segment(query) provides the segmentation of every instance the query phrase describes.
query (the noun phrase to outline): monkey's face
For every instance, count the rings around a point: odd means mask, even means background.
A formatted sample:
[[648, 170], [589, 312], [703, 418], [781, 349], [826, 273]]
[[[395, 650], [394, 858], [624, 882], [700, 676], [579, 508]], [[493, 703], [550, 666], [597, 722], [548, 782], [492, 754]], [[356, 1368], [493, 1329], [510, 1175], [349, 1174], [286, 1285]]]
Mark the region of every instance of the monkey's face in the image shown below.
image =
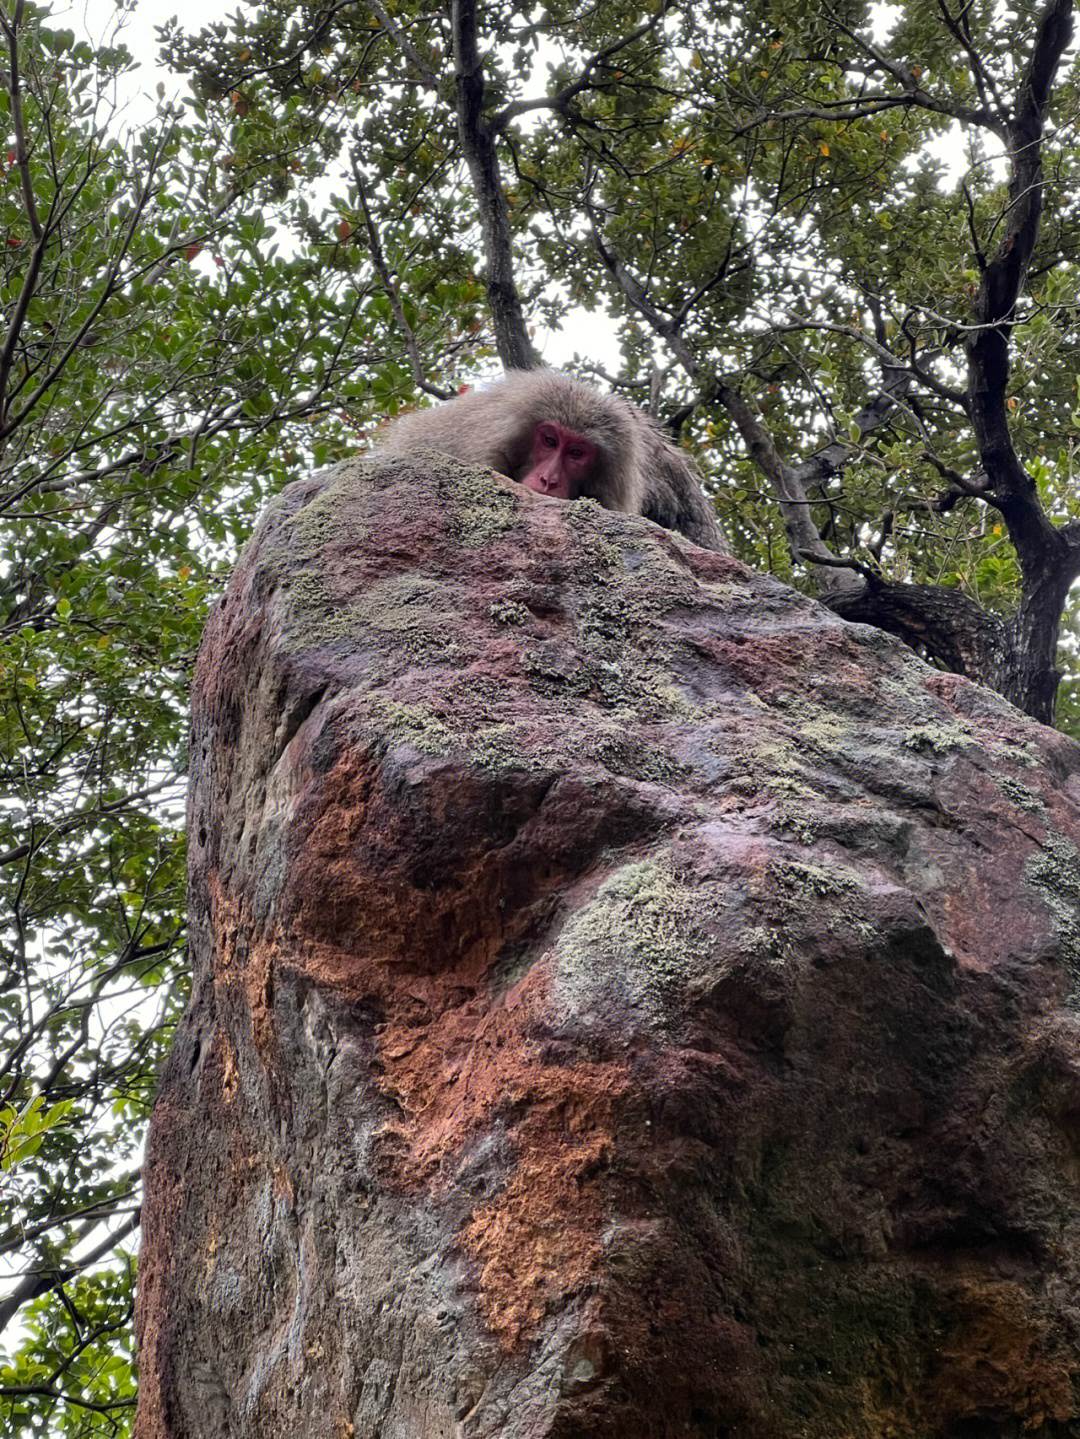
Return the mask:
[[542, 420], [532, 432], [529, 452], [519, 477], [525, 486], [539, 493], [569, 499], [579, 496], [595, 472], [599, 456], [598, 448], [589, 439], [554, 422]]

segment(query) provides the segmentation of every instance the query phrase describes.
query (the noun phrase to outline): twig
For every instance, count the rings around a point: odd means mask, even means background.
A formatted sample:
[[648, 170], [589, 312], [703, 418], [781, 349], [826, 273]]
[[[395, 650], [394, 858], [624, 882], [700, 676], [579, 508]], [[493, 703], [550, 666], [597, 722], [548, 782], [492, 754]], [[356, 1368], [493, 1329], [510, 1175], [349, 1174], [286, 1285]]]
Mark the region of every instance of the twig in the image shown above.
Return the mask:
[[444, 400], [450, 398], [453, 392], [431, 384], [427, 379], [416, 338], [403, 309], [397, 289], [383, 253], [378, 231], [371, 214], [363, 181], [354, 153], [350, 151], [350, 161], [357, 189], [358, 201], [365, 221], [371, 258], [380, 279], [406, 346], [416, 386], [424, 392]]

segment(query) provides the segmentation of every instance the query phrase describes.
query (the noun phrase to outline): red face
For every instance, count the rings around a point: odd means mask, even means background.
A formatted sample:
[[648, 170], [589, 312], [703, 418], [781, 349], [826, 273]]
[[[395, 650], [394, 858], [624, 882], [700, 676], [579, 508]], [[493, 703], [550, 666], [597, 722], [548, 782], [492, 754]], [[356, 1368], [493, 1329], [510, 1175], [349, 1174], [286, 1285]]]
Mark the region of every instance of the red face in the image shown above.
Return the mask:
[[543, 421], [533, 431], [530, 452], [521, 478], [525, 486], [539, 493], [569, 499], [580, 494], [585, 483], [594, 471], [598, 457], [597, 447], [588, 439], [553, 422]]

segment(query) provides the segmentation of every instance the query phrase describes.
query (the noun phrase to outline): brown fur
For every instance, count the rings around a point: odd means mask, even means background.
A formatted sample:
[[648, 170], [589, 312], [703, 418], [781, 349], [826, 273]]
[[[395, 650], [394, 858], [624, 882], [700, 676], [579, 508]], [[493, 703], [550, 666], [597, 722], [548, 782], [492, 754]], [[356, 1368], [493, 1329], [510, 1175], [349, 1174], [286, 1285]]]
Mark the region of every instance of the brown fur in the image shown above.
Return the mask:
[[491, 386], [462, 395], [437, 408], [414, 412], [392, 425], [378, 443], [382, 453], [400, 453], [426, 446], [443, 451], [467, 463], [487, 466], [519, 481], [523, 479], [534, 429], [542, 420], [552, 421], [589, 439], [601, 453], [597, 468], [581, 491], [610, 509], [642, 514], [665, 527], [678, 530], [703, 547], [724, 551], [728, 549], [712, 508], [700, 488], [700, 477], [689, 459], [635, 406], [554, 370], [517, 371]]

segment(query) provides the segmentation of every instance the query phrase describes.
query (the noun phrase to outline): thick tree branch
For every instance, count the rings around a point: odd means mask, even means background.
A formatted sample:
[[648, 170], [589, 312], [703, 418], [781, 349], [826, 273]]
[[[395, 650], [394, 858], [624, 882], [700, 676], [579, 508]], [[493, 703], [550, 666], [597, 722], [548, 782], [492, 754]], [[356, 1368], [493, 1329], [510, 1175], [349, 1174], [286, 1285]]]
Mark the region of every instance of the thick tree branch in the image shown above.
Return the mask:
[[484, 80], [477, 45], [476, 0], [452, 0], [451, 13], [459, 137], [476, 196], [487, 263], [486, 286], [499, 355], [506, 369], [528, 369], [541, 363], [530, 341], [514, 273], [509, 217], [505, 194], [500, 178], [492, 131], [484, 116]]
[[889, 583], [879, 579], [856, 591], [830, 599], [830, 607], [844, 618], [876, 626], [896, 635], [911, 647], [940, 662], [950, 670], [987, 683], [994, 683], [990, 677], [1004, 674], [1012, 653], [1007, 621], [992, 615], [960, 590], [938, 586], [926, 586]]
[[824, 543], [813, 519], [805, 488], [795, 470], [782, 459], [765, 427], [761, 424], [744, 398], [730, 385], [720, 381], [715, 384], [714, 395], [733, 420], [753, 461], [768, 479], [780, 506], [793, 554], [809, 560], [818, 560], [832, 571], [831, 578], [822, 587], [822, 597], [830, 601], [832, 596], [851, 591], [862, 591], [863, 582], [854, 569], [845, 566], [838, 568], [837, 558]]
[[[897, 407], [902, 407], [911, 384], [911, 376], [903, 364], [895, 361], [888, 363], [882, 360], [883, 385], [881, 390], [862, 405], [853, 419], [861, 441], [881, 426]], [[795, 477], [806, 487], [826, 479], [840, 471], [858, 452], [853, 444], [841, 441], [833, 441], [816, 452], [807, 460], [794, 468]]]
[[1060, 537], [1043, 512], [1034, 483], [1022, 466], [1014, 448], [1007, 418], [1006, 393], [1009, 375], [1009, 341], [1015, 318], [1015, 308], [1036, 240], [1043, 206], [1042, 138], [1045, 109], [1053, 76], [1072, 35], [1072, 0], [1047, 0], [1037, 26], [1031, 58], [1015, 99], [1006, 137], [1010, 166], [1009, 203], [1004, 234], [993, 256], [986, 261], [974, 304], [976, 327], [967, 340], [968, 386], [971, 418], [981, 462], [989, 480], [990, 496], [1006, 520], [1025, 578], [1036, 578], [1061, 547]]

